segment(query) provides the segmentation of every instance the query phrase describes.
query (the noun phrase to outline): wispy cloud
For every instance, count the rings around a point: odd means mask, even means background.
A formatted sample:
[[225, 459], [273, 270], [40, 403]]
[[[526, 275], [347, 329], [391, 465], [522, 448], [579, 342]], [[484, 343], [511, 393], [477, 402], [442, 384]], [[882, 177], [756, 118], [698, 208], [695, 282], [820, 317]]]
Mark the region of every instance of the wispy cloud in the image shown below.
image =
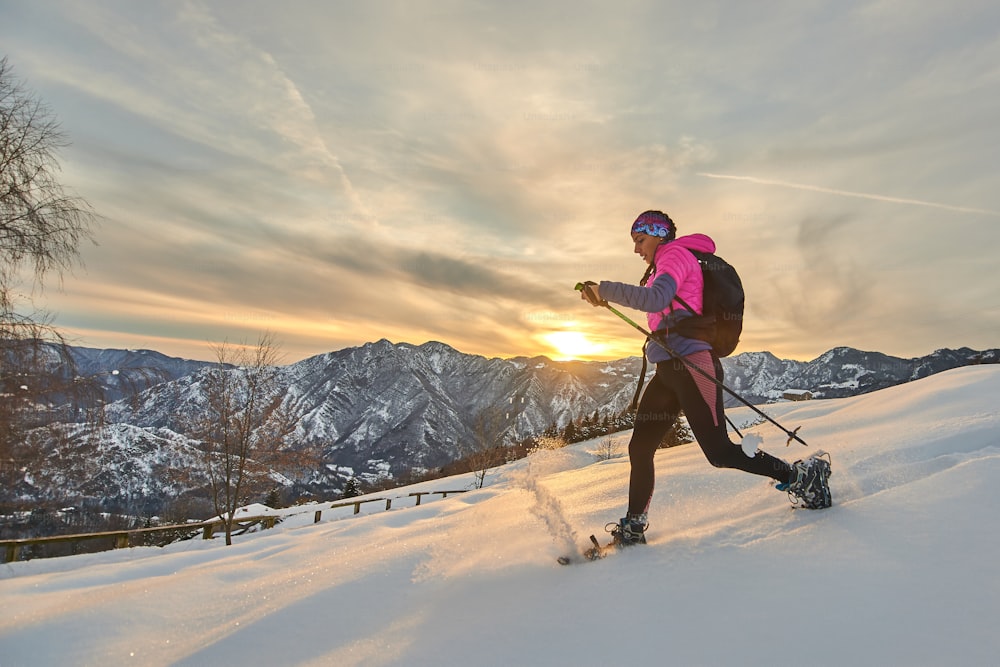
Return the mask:
[[877, 194], [857, 192], [824, 187], [745, 175], [719, 174], [699, 171], [698, 175], [709, 178], [739, 181], [763, 185], [775, 186], [855, 198], [867, 199], [884, 202], [928, 207], [963, 213], [979, 214], [1000, 217], [1000, 212], [980, 208], [959, 206], [907, 198], [903, 198]]

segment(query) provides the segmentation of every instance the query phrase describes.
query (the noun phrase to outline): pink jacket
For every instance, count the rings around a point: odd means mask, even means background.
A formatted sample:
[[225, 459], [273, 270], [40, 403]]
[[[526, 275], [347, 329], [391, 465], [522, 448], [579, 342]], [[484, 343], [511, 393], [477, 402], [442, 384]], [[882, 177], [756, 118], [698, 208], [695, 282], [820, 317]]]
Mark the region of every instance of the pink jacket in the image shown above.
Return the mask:
[[[664, 273], [672, 277], [676, 286], [676, 295], [695, 310], [695, 314], [702, 314], [702, 302], [704, 283], [699, 263], [688, 250], [714, 253], [716, 246], [711, 238], [703, 234], [694, 234], [680, 237], [671, 242], [662, 245], [658, 248], [654, 257], [655, 270], [646, 286], [651, 286], [657, 276]], [[648, 313], [647, 320], [651, 331], [655, 331], [664, 327], [664, 320], [671, 311], [683, 308], [678, 302], [672, 300], [665, 310]]]
[[[703, 234], [694, 234], [678, 238], [657, 248], [654, 258], [655, 270], [644, 287], [612, 281], [601, 281], [599, 290], [601, 298], [646, 312], [650, 331], [660, 331], [669, 329], [667, 320], [673, 311], [686, 310], [674, 299], [677, 295], [694, 310], [696, 315], [702, 314], [704, 282], [700, 265], [697, 260], [688, 250], [714, 253], [716, 245], [711, 238]], [[668, 331], [668, 345], [681, 356], [712, 348], [707, 342], [679, 336]], [[653, 345], [647, 348], [647, 357], [656, 364], [669, 358], [668, 353], [659, 346]]]

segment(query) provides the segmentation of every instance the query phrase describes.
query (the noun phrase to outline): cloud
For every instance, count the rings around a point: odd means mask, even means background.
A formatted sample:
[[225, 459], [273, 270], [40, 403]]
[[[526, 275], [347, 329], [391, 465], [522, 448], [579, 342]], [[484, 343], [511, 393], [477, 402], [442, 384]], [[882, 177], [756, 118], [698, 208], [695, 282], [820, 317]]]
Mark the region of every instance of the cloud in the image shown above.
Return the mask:
[[[542, 335], [577, 330], [615, 350], [635, 354], [630, 332], [581, 305], [571, 285], [583, 279], [636, 281], [642, 271], [627, 239], [628, 222], [648, 207], [670, 211], [684, 232], [710, 232], [740, 268], [753, 301], [747, 341], [776, 351], [889, 339], [897, 329], [925, 348], [960, 336], [924, 325], [927, 300], [967, 314], [961, 342], [984, 341], [995, 327], [996, 295], [983, 286], [998, 243], [993, 180], [999, 41], [972, 15], [930, 8], [904, 11], [893, 3], [776, 5], [771, 12], [732, 2], [692, 9], [682, 3], [639, 3], [628, 10], [597, 4], [336, 3], [194, 2], [134, 6], [99, 1], [21, 4], [0, 7], [0, 27], [19, 26], [3, 39], [73, 130], [65, 173], [106, 218], [97, 248], [84, 250], [89, 272], [71, 285], [67, 314], [93, 307], [87, 331], [97, 331], [102, 292], [148, 303], [130, 324], [127, 309], [106, 311], [122, 334], [191, 318], [192, 337], [234, 338], [267, 320], [300, 349], [318, 351], [384, 337], [415, 342], [436, 338], [470, 352], [516, 354], [545, 350]], [[975, 10], [989, 19], [998, 10], [984, 4]]]
[[[193, 3], [180, 4], [175, 15], [160, 16], [94, 7], [74, 12], [74, 16], [103, 46], [120, 54], [118, 60], [144, 72], [138, 79], [120, 66], [90, 72], [81, 64], [50, 72], [52, 77], [128, 113], [166, 135], [154, 148], [176, 163], [178, 140], [197, 150], [205, 166], [215, 170], [231, 169], [235, 161], [244, 161], [244, 168], [285, 172], [285, 178], [311, 183], [342, 195], [348, 212], [370, 220], [371, 214], [318, 128], [317, 120], [296, 82], [290, 79], [271, 55], [241, 36], [226, 29], [209, 9]], [[149, 29], [153, 22], [159, 22], [159, 30]]]
[[776, 186], [840, 196], [867, 199], [884, 202], [936, 208], [954, 212], [989, 215], [995, 217], [1000, 217], [1000, 212], [984, 209], [959, 206], [891, 196], [856, 192], [770, 179], [766, 179], [757, 177], [699, 172], [699, 176], [716, 179], [726, 179], [747, 182], [756, 184]]

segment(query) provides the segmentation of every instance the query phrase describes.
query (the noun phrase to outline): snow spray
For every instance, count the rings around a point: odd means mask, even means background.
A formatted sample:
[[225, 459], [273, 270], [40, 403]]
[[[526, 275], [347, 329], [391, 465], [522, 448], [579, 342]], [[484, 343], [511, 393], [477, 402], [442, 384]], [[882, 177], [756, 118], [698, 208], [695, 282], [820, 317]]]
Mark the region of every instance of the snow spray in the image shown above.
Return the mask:
[[561, 550], [572, 553], [576, 548], [577, 540], [575, 532], [566, 519], [559, 500], [539, 482], [538, 475], [531, 467], [536, 457], [544, 452], [538, 452], [528, 456], [526, 467], [516, 480], [525, 490], [532, 494], [534, 502], [530, 509], [533, 514], [543, 521], [555, 541]]

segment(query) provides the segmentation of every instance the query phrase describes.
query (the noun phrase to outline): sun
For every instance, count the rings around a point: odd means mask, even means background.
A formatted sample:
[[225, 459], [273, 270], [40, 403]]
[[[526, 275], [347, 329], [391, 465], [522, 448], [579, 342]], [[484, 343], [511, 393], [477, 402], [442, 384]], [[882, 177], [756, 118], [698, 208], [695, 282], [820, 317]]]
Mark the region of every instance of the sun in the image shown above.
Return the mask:
[[548, 345], [556, 351], [555, 360], [565, 360], [580, 359], [600, 353], [604, 346], [595, 343], [588, 339], [585, 334], [577, 331], [558, 331], [545, 334], [543, 338]]

